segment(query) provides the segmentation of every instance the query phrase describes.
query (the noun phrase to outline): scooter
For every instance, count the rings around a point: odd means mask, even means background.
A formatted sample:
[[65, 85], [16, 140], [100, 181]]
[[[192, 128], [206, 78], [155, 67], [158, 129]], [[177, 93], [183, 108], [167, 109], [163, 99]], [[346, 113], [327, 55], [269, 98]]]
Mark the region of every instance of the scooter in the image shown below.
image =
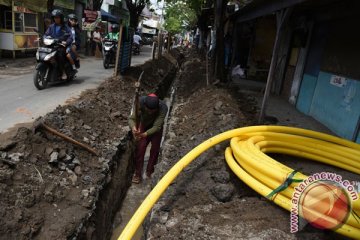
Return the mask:
[[105, 69], [108, 69], [110, 65], [111, 64], [115, 64], [116, 59], [117, 47], [118, 41], [110, 39], [105, 38], [102, 45], [103, 47], [103, 65]]
[[[36, 59], [38, 63], [36, 67], [36, 70], [34, 74], [33, 80], [35, 87], [39, 90], [45, 89], [49, 82], [67, 82], [72, 81], [76, 78], [76, 74], [73, 73], [72, 68], [70, 64], [64, 56], [63, 62], [58, 60], [58, 53], [60, 48], [66, 48], [59, 39], [55, 39], [50, 37], [45, 37], [47, 38], [42, 38], [43, 47], [39, 47], [36, 53]], [[63, 70], [64, 70], [67, 76], [66, 80], [61, 78], [63, 74], [60, 67], [60, 64], [64, 64]]]
[[139, 55], [140, 53], [140, 44], [137, 44], [133, 43], [132, 47], [133, 55]]

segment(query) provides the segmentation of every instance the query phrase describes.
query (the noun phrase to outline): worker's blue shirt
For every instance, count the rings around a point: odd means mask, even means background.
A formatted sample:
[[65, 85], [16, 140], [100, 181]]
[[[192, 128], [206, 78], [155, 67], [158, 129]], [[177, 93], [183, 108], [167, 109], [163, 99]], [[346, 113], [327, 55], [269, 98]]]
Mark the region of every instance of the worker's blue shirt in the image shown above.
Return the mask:
[[[61, 25], [51, 24], [44, 35], [45, 36], [50, 36], [50, 37], [58, 39], [62, 41], [66, 41], [66, 45], [70, 45], [73, 41], [72, 33], [69, 27], [65, 25]], [[68, 35], [66, 38], [65, 34], [69, 34]]]

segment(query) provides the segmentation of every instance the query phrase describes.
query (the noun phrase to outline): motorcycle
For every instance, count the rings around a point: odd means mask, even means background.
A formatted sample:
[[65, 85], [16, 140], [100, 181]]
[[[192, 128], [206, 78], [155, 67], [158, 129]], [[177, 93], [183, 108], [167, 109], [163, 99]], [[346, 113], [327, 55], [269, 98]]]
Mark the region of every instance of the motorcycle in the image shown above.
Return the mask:
[[140, 53], [140, 45], [138, 44], [133, 43], [132, 47], [133, 55], [139, 55]]
[[108, 69], [110, 65], [111, 64], [115, 64], [116, 59], [117, 47], [118, 41], [110, 39], [105, 38], [103, 41], [103, 65], [105, 69]]
[[150, 45], [150, 47], [153, 43], [153, 38], [151, 37], [143, 37], [143, 41], [144, 39], [143, 44], [144, 45]]
[[[42, 38], [42, 47], [39, 47], [36, 53], [36, 57], [37, 63], [36, 69], [33, 80], [35, 87], [39, 90], [45, 89], [49, 82], [66, 82], [73, 81], [76, 77], [72, 70], [70, 63], [66, 59], [62, 60], [66, 63], [59, 62], [58, 57], [58, 53], [60, 48], [64, 48], [64, 46], [60, 40], [49, 37], [45, 37], [47, 38]], [[64, 63], [64, 70], [66, 74], [67, 78], [66, 79], [62, 79], [63, 74], [59, 65]]]

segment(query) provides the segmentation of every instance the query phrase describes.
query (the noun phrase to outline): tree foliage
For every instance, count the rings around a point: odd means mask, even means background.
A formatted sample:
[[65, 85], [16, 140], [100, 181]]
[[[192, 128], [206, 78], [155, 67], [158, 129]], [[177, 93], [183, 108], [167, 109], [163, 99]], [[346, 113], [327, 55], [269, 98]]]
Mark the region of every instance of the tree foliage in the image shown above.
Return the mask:
[[199, 15], [201, 11], [201, 8], [205, 2], [208, 2], [205, 0], [179, 0], [181, 1], [175, 0], [167, 0], [165, 1], [169, 4], [181, 3], [185, 3], [188, 7], [188, 8], [193, 10], [197, 16], [198, 15]]
[[191, 29], [196, 26], [197, 18], [195, 10], [190, 7], [183, 1], [177, 1], [173, 2], [169, 2], [166, 7], [165, 10], [166, 11], [165, 18], [165, 29], [171, 33], [178, 33], [186, 29]]
[[137, 28], [139, 21], [139, 17], [143, 10], [146, 5], [149, 4], [149, 0], [125, 0], [130, 13], [130, 26], [134, 28], [135, 29]]

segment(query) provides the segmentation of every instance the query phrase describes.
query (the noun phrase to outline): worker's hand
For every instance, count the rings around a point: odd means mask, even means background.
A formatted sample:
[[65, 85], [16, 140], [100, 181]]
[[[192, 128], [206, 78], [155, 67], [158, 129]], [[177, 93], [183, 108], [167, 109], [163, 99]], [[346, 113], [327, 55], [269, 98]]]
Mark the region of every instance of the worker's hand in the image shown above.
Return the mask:
[[137, 141], [143, 139], [147, 137], [147, 133], [146, 132], [144, 133], [138, 133], [135, 137], [135, 138]]
[[135, 127], [133, 127], [132, 130], [133, 135], [135, 139], [137, 139], [139, 134], [140, 134], [140, 131]]
[[138, 133], [139, 133], [139, 130], [134, 126], [132, 129], [133, 134]]

